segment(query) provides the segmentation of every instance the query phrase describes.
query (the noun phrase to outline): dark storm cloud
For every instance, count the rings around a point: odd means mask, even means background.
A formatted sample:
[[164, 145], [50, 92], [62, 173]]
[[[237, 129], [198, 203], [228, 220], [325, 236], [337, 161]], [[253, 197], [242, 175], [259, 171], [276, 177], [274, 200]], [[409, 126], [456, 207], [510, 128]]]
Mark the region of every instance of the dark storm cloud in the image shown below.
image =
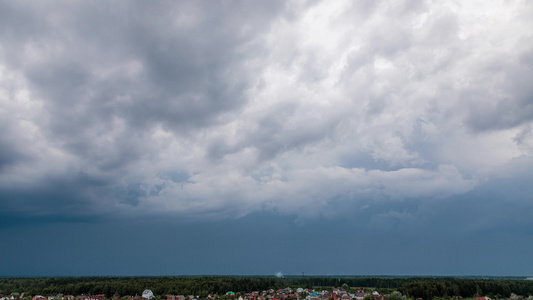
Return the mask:
[[[253, 36], [265, 28], [269, 12], [275, 13], [275, 3], [271, 2], [260, 10], [231, 3], [208, 4], [200, 2], [183, 2], [174, 5], [143, 4], [127, 6], [112, 4], [101, 6], [86, 4], [79, 8], [59, 4], [42, 7], [44, 12], [30, 6], [21, 19], [38, 19], [45, 25], [22, 35], [21, 47], [33, 47], [37, 57], [36, 62], [19, 62], [13, 64], [22, 65], [31, 85], [45, 99], [47, 107], [54, 117], [52, 127], [54, 134], [67, 129], [66, 135], [71, 136], [96, 123], [102, 122], [109, 127], [112, 117], [124, 118], [132, 127], [143, 129], [155, 123], [161, 123], [171, 128], [202, 126], [215, 120], [218, 114], [244, 104], [242, 93], [248, 86], [247, 78], [238, 73], [247, 71], [242, 67], [254, 45], [247, 47], [247, 43], [253, 44]], [[29, 60], [23, 56], [20, 60]]]
[[[2, 151], [0, 154], [0, 172], [1, 172], [3, 168], [8, 166], [16, 162], [25, 158], [24, 156], [19, 149], [17, 149], [11, 144], [9, 140], [0, 140], [0, 149], [1, 147]], [[2, 129], [0, 126], [0, 130]]]
[[[216, 122], [220, 115], [245, 104], [246, 100], [243, 94], [250, 84], [249, 70], [244, 66], [247, 60], [261, 45], [253, 40], [255, 36], [268, 28], [268, 21], [279, 12], [280, 5], [275, 2], [264, 3], [259, 6], [234, 2], [214, 3], [201, 2], [116, 4], [66, 3], [62, 1], [36, 5], [28, 2], [2, 3], [2, 38], [6, 46], [1, 51], [2, 62], [25, 78], [33, 97], [42, 101], [44, 111], [33, 119], [48, 142], [70, 155], [77, 157], [82, 164], [95, 167], [99, 174], [94, 175], [105, 187], [95, 188], [89, 181], [65, 172], [64, 185], [59, 185], [44, 181], [39, 183], [46, 191], [31, 188], [20, 194], [2, 198], [14, 205], [21, 202], [35, 203], [34, 211], [47, 211], [54, 207], [67, 208], [77, 211], [87, 211], [66, 204], [72, 202], [87, 201], [91, 198], [119, 198], [119, 202], [136, 203], [143, 193], [131, 190], [132, 183], [120, 183], [126, 166], [154, 154], [146, 146], [146, 137], [155, 126], [161, 126], [179, 136], [187, 136], [208, 125]], [[16, 164], [24, 151], [14, 149], [9, 135], [25, 135], [10, 129], [3, 134], [2, 166]], [[113, 172], [118, 178], [101, 172]], [[56, 188], [61, 195], [51, 195]]]
[[[289, 215], [334, 217], [335, 211], [358, 212], [364, 207], [385, 219], [407, 220], [409, 214], [398, 209], [387, 213], [372, 209], [407, 200], [417, 204], [425, 199], [442, 199], [469, 192], [493, 177], [511, 173], [510, 161], [523, 155], [526, 166], [530, 163], [531, 88], [527, 81], [532, 71], [530, 35], [522, 29], [528, 27], [527, 6], [520, 2], [504, 8], [499, 4], [485, 4], [472, 9], [468, 4], [447, 5], [415, 1], [387, 2], [297, 2], [204, 2], [200, 1], [111, 3], [63, 2], [32, 3], [23, 1], [0, 3], [0, 37], [5, 47], [0, 48], [2, 122], [0, 166], [2, 200], [6, 211], [36, 214], [105, 213], [115, 210], [135, 216], [142, 213], [205, 216], [240, 217], [258, 210], [270, 210]], [[486, 14], [495, 18], [492, 23], [481, 22]]]
[[[66, 215], [71, 214], [82, 215], [94, 209], [89, 202], [91, 197], [104, 196], [109, 193], [109, 180], [104, 180], [104, 178], [91, 178], [84, 174], [67, 174], [70, 176], [51, 177], [44, 179], [38, 183], [25, 185], [23, 189], [17, 186], [9, 187], [4, 187], [1, 192], [0, 200], [5, 213], [26, 213], [37, 216], [50, 214], [53, 215]], [[97, 208], [98, 211], [103, 208]]]
[[[504, 87], [504, 91], [495, 91], [490, 88], [487, 89], [487, 93], [494, 92], [500, 93], [501, 97], [497, 102], [486, 105], [479, 105], [471, 106], [468, 122], [472, 129], [479, 131], [505, 129], [510, 128], [529, 123], [533, 120], [533, 88], [528, 79], [529, 75], [533, 72], [533, 53], [529, 51], [516, 57], [507, 57], [503, 55], [498, 57], [498, 61], [492, 62], [484, 66], [486, 73], [497, 73], [503, 82]], [[481, 94], [465, 95], [465, 97], [474, 97], [482, 99], [477, 99], [472, 103], [482, 103], [484, 98], [489, 96], [485, 93]], [[514, 69], [505, 69], [503, 61], [512, 61]]]

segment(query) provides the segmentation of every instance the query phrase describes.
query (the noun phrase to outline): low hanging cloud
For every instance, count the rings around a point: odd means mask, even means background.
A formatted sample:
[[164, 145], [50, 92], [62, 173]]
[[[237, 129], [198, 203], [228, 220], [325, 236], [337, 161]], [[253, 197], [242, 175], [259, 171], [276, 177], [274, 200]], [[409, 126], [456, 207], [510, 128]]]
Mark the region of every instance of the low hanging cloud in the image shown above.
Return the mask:
[[435, 3], [429, 1], [371, 2], [267, 2], [263, 3], [187, 1], [176, 3], [152, 3], [104, 4], [59, 1], [37, 4], [19, 1], [0, 3], [0, 83], [0, 202], [5, 213], [38, 216], [83, 216], [119, 212], [125, 215], [141, 213], [172, 214], [200, 219], [241, 217], [255, 211], [270, 211], [301, 216], [337, 215], [336, 206], [355, 211], [374, 202], [439, 200], [466, 193], [497, 177], [520, 176], [532, 168], [533, 89], [528, 80], [533, 75], [532, 6], [528, 1]]

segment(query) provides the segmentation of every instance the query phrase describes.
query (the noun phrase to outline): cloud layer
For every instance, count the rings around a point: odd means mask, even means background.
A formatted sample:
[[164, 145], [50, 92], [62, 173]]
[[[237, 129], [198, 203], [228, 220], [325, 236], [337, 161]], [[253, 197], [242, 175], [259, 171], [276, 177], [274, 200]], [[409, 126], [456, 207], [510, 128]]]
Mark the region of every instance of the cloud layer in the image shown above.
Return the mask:
[[533, 167], [533, 86], [530, 82], [533, 75], [533, 5], [527, 1], [424, 2], [407, 0], [391, 3], [385, 1], [287, 2], [192, 1], [145, 3], [25, 2], [0, 2], [0, 172], [0, 202], [4, 213], [37, 216], [78, 216], [118, 214], [169, 214], [197, 219], [233, 218], [264, 210], [305, 217], [342, 215], [385, 203], [440, 201], [475, 190], [494, 180], [529, 176]]

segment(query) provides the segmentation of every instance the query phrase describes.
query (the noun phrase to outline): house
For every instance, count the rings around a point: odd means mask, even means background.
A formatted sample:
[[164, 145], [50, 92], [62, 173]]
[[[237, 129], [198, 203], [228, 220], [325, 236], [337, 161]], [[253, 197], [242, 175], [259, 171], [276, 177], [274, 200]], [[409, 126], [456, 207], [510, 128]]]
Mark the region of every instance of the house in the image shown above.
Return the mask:
[[366, 293], [360, 290], [356, 293], [356, 295], [355, 299], [358, 300], [363, 300], [366, 295]]
[[349, 296], [351, 295], [345, 294], [344, 294], [341, 296], [341, 300], [351, 300], [353, 299]]
[[105, 300], [105, 294], [101, 294], [97, 295], [81, 295], [77, 296], [76, 300]]

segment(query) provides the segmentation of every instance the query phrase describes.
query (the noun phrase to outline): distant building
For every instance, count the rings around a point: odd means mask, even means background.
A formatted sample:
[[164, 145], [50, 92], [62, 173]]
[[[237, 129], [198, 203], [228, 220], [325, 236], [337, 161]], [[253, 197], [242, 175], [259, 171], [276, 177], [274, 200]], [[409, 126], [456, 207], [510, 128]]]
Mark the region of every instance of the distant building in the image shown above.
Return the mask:
[[352, 300], [352, 297], [348, 294], [343, 294], [341, 298], [343, 300]]
[[142, 294], [142, 298], [144, 298], [150, 300], [155, 298], [153, 292], [151, 290], [147, 289], [145, 290], [144, 290]]

